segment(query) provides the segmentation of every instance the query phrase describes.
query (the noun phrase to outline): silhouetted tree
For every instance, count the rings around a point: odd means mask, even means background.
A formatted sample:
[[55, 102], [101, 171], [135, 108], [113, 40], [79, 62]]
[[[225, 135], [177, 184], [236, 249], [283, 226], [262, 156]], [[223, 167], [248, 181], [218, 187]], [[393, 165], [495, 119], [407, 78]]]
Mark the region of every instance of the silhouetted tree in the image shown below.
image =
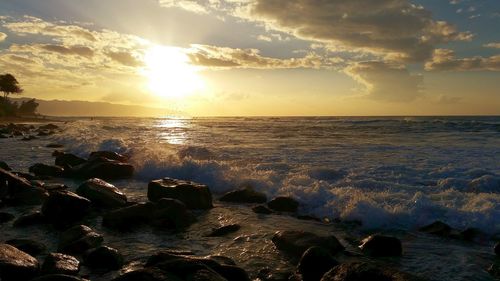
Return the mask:
[[30, 100], [22, 102], [18, 109], [18, 114], [25, 115], [36, 115], [36, 112], [39, 105], [34, 98]]
[[19, 94], [23, 92], [23, 90], [19, 85], [19, 83], [15, 77], [11, 74], [3, 74], [5, 75], [0, 75], [0, 92], [4, 92], [4, 98], [7, 98], [9, 94]]

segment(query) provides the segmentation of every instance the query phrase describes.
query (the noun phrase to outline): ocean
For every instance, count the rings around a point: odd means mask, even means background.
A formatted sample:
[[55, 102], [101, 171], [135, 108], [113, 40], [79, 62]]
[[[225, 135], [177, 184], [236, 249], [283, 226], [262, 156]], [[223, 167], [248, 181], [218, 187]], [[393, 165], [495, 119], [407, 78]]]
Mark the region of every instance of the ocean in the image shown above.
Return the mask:
[[[283, 216], [257, 217], [249, 208], [221, 203], [185, 234], [169, 235], [152, 230], [116, 235], [106, 242], [123, 250], [129, 259], [137, 259], [162, 247], [186, 248], [205, 254], [219, 254], [232, 257], [246, 268], [254, 271], [260, 267], [289, 268], [291, 263], [279, 256], [269, 239], [274, 231], [286, 229], [305, 229], [320, 233], [331, 233], [346, 241], [353, 232], [360, 235], [376, 232], [391, 233], [403, 238], [405, 256], [394, 264], [403, 270], [422, 275], [432, 280], [492, 280], [485, 270], [491, 258], [492, 240], [472, 244], [429, 236], [416, 231], [420, 227], [439, 219], [457, 229], [476, 228], [490, 236], [500, 236], [500, 117], [236, 117], [234, 118], [67, 118], [63, 133], [25, 143], [11, 139], [0, 140], [0, 158], [16, 170], [25, 171], [34, 163], [53, 164], [52, 149], [46, 148], [47, 143], [62, 143], [67, 151], [86, 157], [93, 150], [110, 150], [129, 155], [137, 171], [133, 179], [112, 182], [125, 192], [131, 200], [146, 201], [147, 182], [164, 177], [192, 180], [208, 185], [215, 197], [228, 191], [247, 186], [266, 193], [269, 198], [279, 195], [291, 196], [300, 202], [300, 214], [352, 223], [353, 229]], [[239, 236], [229, 240], [211, 239], [202, 236], [208, 229], [228, 222], [240, 223], [243, 227]], [[0, 226], [5, 237], [46, 235], [47, 230], [34, 229], [26, 233]], [[104, 233], [111, 233], [92, 220], [88, 223]], [[77, 187], [79, 182], [65, 181], [69, 186]], [[56, 242], [45, 238], [49, 245]], [[26, 210], [14, 209], [18, 214]]]

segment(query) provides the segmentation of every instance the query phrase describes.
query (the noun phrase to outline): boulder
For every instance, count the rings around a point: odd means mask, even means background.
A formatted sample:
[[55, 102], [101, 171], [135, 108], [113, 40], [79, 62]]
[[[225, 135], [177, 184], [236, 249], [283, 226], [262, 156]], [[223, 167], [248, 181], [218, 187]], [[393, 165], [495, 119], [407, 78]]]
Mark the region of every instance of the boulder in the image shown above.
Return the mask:
[[36, 256], [41, 254], [45, 252], [46, 250], [46, 246], [40, 242], [28, 239], [12, 239], [5, 242], [5, 243], [13, 246], [20, 250], [29, 254], [29, 255]]
[[10, 221], [14, 219], [15, 217], [15, 216], [9, 213], [4, 212], [0, 212], [0, 224], [2, 224]]
[[256, 206], [252, 208], [253, 212], [257, 213], [258, 214], [272, 214], [273, 212], [272, 210], [267, 207], [263, 205], [259, 205], [257, 206]]
[[239, 190], [232, 191], [227, 193], [222, 196], [219, 200], [224, 202], [243, 203], [263, 203], [267, 202], [267, 198], [265, 194], [263, 193], [258, 192], [249, 187], [247, 187], [247, 188]]
[[2, 183], [6, 183], [8, 188], [8, 193], [11, 194], [21, 191], [29, 189], [33, 187], [30, 182], [26, 179], [22, 177], [15, 175], [15, 174], [1, 168], [0, 169], [0, 180]]
[[47, 198], [48, 194], [45, 190], [39, 187], [34, 186], [25, 178], [0, 168], [0, 189], [0, 197], [7, 198], [9, 203], [16, 205], [36, 205], [40, 204]]
[[36, 276], [39, 270], [39, 265], [38, 260], [26, 253], [10, 245], [6, 244], [0, 244], [0, 280], [7, 281], [11, 280], [15, 281], [20, 280], [28, 280]]
[[127, 272], [116, 278], [112, 281], [183, 281], [180, 278], [170, 273], [168, 273], [160, 269], [156, 268], [143, 268], [145, 269], [140, 269]]
[[371, 235], [363, 240], [361, 245], [359, 246], [362, 251], [366, 254], [373, 257], [379, 257], [402, 256], [402, 246], [401, 242], [398, 238], [394, 237], [379, 235]]
[[329, 252], [322, 248], [318, 247], [312, 247], [307, 250], [303, 254], [297, 267], [297, 272], [301, 274], [303, 281], [319, 281], [324, 274], [339, 263], [331, 256]]
[[343, 245], [339, 242], [337, 238], [333, 236], [319, 236], [315, 234], [309, 232], [299, 231], [279, 231], [273, 236], [272, 240], [276, 247], [280, 250], [293, 257], [300, 258], [307, 249], [314, 246], [320, 247], [322, 248], [331, 254], [334, 255], [339, 252], [344, 250]]
[[63, 167], [71, 167], [80, 165], [87, 162], [87, 160], [70, 153], [59, 152], [53, 154], [56, 156], [55, 161], [55, 165]]
[[57, 274], [50, 274], [46, 275], [43, 275], [29, 281], [87, 281], [89, 280], [85, 279], [75, 276], [71, 275]]
[[26, 189], [22, 190], [12, 193], [8, 199], [9, 204], [16, 205], [40, 205], [48, 198], [49, 194], [44, 188], [32, 186], [31, 188]]
[[186, 181], [168, 178], [151, 181], [148, 185], [148, 199], [153, 202], [159, 201], [162, 198], [170, 198], [180, 200], [190, 209], [208, 209], [213, 207], [212, 202], [212, 196], [209, 188], [205, 185], [189, 181]]
[[6, 170], [6, 171], [10, 171], [12, 170], [6, 162], [2, 161], [0, 161], [0, 168]]
[[103, 236], [95, 232], [87, 226], [82, 225], [78, 225], [70, 228], [63, 232], [60, 236], [58, 248], [59, 252], [70, 254], [81, 254], [90, 249], [95, 248], [100, 246], [103, 241]]
[[41, 270], [43, 274], [56, 274], [75, 275], [79, 272], [80, 264], [76, 258], [72, 256], [60, 253], [51, 253], [46, 257]]
[[232, 233], [238, 231], [241, 227], [240, 225], [236, 224], [229, 224], [231, 225], [226, 225], [215, 229], [210, 233], [206, 236], [209, 237], [215, 237], [224, 236], [230, 233]]
[[101, 158], [105, 158], [110, 160], [114, 160], [119, 162], [126, 163], [128, 162], [128, 157], [118, 153], [109, 151], [95, 151], [97, 152], [92, 152], [89, 156], [89, 157], [90, 162], [91, 160]]
[[435, 221], [435, 222], [420, 228], [419, 231], [424, 232], [430, 234], [446, 237], [450, 236], [452, 232], [452, 228], [448, 225], [440, 221]]
[[136, 228], [142, 224], [148, 224], [150, 220], [150, 217], [153, 212], [155, 208], [155, 204], [150, 202], [146, 203], [139, 203], [129, 206], [114, 210], [107, 213], [103, 216], [103, 225], [107, 227], [124, 230]]
[[87, 267], [100, 269], [103, 270], [118, 270], [123, 266], [124, 262], [123, 257], [118, 250], [106, 246], [102, 246], [97, 248], [89, 250], [85, 255], [84, 263]]
[[107, 180], [112, 179], [124, 179], [132, 177], [134, 172], [134, 167], [130, 164], [104, 158], [100, 157], [101, 158], [96, 158], [74, 167], [71, 172], [71, 176], [79, 178], [83, 178], [87, 179], [92, 178], [99, 178]]
[[46, 217], [48, 221], [56, 225], [65, 225], [72, 222], [75, 222], [81, 219], [86, 215], [90, 208], [91, 202], [87, 199], [69, 191], [64, 190], [62, 191], [58, 191], [51, 193], [48, 199], [44, 203], [42, 207], [42, 214]]
[[286, 197], [276, 197], [268, 203], [268, 207], [273, 210], [275, 211], [284, 212], [296, 212], [299, 206], [298, 202], [292, 198]]
[[13, 226], [16, 227], [24, 227], [43, 224], [47, 223], [47, 221], [44, 215], [39, 211], [34, 211], [34, 212], [20, 216], [19, 218], [14, 221]]
[[350, 263], [344, 263], [333, 268], [324, 275], [321, 279], [321, 281], [422, 281], [422, 279], [411, 275], [388, 268], [384, 268], [378, 265], [366, 262], [352, 262]]
[[33, 165], [29, 168], [29, 172], [32, 173], [37, 176], [61, 177], [64, 175], [64, 169], [58, 166], [52, 166], [39, 163], [34, 165]]
[[127, 203], [127, 199], [126, 195], [113, 185], [100, 179], [94, 178], [86, 181], [82, 184], [79, 187], [76, 191], [77, 194], [86, 198], [90, 200], [93, 205], [100, 207], [108, 207], [112, 208], [125, 206]]

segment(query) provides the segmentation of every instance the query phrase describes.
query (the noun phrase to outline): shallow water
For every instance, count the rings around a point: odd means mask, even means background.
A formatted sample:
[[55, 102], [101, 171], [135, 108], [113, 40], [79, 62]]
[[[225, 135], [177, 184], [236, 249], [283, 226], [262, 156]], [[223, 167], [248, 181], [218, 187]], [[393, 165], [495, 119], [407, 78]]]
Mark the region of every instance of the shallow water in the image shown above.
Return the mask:
[[[477, 227], [489, 234], [500, 234], [500, 117], [430, 118], [249, 118], [169, 119], [108, 118], [94, 120], [70, 119], [63, 134], [29, 142], [0, 140], [0, 158], [17, 170], [25, 171], [35, 162], [52, 163], [51, 151], [44, 146], [50, 142], [63, 143], [68, 151], [84, 156], [95, 150], [104, 149], [129, 154], [137, 170], [134, 180], [112, 182], [125, 191], [131, 200], [145, 200], [147, 181], [167, 176], [206, 183], [216, 195], [241, 186], [250, 185], [271, 197], [277, 195], [293, 196], [301, 202], [301, 214], [363, 222], [361, 228], [348, 231], [336, 224], [326, 225], [283, 216], [257, 216], [247, 206], [220, 205], [206, 214], [201, 221], [179, 236], [147, 228], [135, 232], [115, 235], [100, 226], [99, 217], [87, 223], [106, 235], [106, 243], [124, 251], [128, 259], [141, 258], [156, 251], [160, 247], [187, 248], [201, 255], [220, 254], [232, 257], [245, 268], [254, 272], [266, 265], [272, 268], [290, 268], [291, 264], [275, 251], [270, 239], [275, 231], [286, 229], [306, 229], [322, 234], [332, 233], [340, 238], [367, 233], [372, 229], [398, 235], [403, 239], [405, 254], [403, 258], [390, 262], [404, 270], [420, 274], [434, 280], [492, 280], [485, 270], [493, 258], [491, 251], [493, 242], [485, 241], [480, 244], [470, 244], [426, 236], [414, 230], [439, 218], [456, 228]], [[22, 236], [43, 237], [49, 245], [54, 245], [57, 233], [50, 229], [13, 230], [6, 226], [0, 226], [5, 238]], [[240, 231], [226, 239], [202, 237], [212, 228], [227, 222], [235, 222], [244, 225]], [[75, 188], [79, 182], [67, 182]]]

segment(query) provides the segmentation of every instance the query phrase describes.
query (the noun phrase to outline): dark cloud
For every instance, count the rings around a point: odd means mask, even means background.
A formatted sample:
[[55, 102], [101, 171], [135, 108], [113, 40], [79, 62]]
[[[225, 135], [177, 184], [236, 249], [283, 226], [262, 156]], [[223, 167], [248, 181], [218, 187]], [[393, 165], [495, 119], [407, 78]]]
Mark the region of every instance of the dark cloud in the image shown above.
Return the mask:
[[129, 52], [123, 51], [110, 51], [105, 53], [108, 57], [117, 62], [123, 65], [133, 67], [139, 67], [143, 65], [143, 62], [142, 62], [135, 57]]
[[47, 51], [58, 53], [64, 55], [76, 55], [88, 58], [90, 58], [94, 56], [94, 52], [91, 48], [83, 46], [67, 46], [69, 47], [58, 45], [41, 45], [40, 48]]
[[500, 55], [493, 56], [489, 57], [481, 57], [479, 56], [467, 58], [456, 58], [453, 50], [445, 49], [437, 49], [434, 53], [432, 59], [425, 64], [425, 69], [431, 71], [500, 71]]

